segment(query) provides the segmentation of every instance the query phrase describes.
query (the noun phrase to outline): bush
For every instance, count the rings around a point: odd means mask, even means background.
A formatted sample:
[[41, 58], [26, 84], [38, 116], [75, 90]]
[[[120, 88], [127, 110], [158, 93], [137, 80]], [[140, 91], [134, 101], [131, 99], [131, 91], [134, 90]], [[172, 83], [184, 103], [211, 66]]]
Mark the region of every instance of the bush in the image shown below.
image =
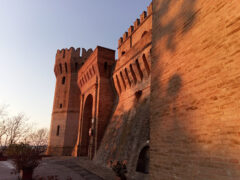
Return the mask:
[[31, 145], [20, 143], [22, 144], [11, 144], [7, 149], [7, 154], [10, 159], [12, 159], [15, 164], [17, 171], [28, 169], [32, 169], [32, 170], [38, 166], [40, 162], [41, 157], [40, 154], [41, 152], [38, 148], [30, 146]]

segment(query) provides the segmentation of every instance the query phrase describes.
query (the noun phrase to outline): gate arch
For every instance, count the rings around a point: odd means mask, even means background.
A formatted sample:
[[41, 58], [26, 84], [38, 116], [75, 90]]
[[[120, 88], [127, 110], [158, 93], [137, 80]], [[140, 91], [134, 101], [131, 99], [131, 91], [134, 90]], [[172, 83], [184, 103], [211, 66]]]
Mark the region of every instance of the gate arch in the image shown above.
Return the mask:
[[92, 112], [93, 106], [93, 97], [90, 93], [86, 98], [83, 111], [83, 117], [82, 130], [82, 134], [81, 151], [83, 156], [88, 156], [88, 150], [90, 142], [89, 131], [89, 130], [91, 127]]

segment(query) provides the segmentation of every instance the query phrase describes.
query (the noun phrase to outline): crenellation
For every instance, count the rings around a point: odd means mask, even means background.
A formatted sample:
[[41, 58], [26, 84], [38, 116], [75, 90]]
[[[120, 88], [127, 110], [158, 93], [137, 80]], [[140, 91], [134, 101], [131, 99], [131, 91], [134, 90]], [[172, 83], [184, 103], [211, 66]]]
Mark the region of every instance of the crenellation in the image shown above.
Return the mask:
[[133, 32], [134, 30], [134, 27], [131, 25], [128, 29], [128, 34], [130, 37]]
[[[135, 24], [131, 25], [128, 29], [128, 30], [129, 31], [124, 33], [122, 37], [119, 38], [118, 43], [118, 48], [120, 48], [128, 38], [130, 38], [134, 32], [138, 29], [147, 18], [152, 15], [152, 3], [147, 7], [147, 11], [142, 11], [144, 12], [140, 15], [140, 19], [137, 18], [134, 23]], [[127, 35], [125, 34], [127, 33]]]
[[147, 16], [150, 16], [152, 14], [153, 8], [153, 3], [151, 2], [149, 6], [147, 8]]
[[140, 24], [140, 19], [137, 18], [134, 23], [134, 29], [136, 30]]
[[146, 11], [142, 11], [144, 12], [140, 15], [140, 23], [144, 23], [143, 22], [147, 16], [147, 12]]
[[91, 55], [92, 51], [92, 49], [91, 48], [87, 50], [84, 48], [82, 48], [82, 54], [81, 52], [81, 48], [74, 49], [76, 48], [73, 47], [68, 48], [70, 49], [66, 48], [64, 50], [64, 48], [60, 50], [58, 49], [56, 54], [56, 58], [63, 59], [66, 57], [66, 58], [68, 57], [69, 58], [73, 57], [74, 58], [81, 58], [85, 59]]
[[121, 36], [118, 41], [118, 47], [120, 47], [123, 42], [123, 38]]
[[123, 35], [123, 41], [125, 41], [128, 37], [128, 32], [125, 32]]

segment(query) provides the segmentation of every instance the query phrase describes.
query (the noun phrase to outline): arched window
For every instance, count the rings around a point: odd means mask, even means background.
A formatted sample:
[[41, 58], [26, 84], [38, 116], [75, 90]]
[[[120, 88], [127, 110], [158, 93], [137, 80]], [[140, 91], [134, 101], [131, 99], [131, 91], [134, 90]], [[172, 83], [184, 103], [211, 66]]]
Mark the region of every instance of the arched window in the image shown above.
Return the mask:
[[57, 131], [56, 135], [59, 136], [60, 132], [60, 125], [57, 126]]
[[65, 61], [65, 71], [67, 74], [67, 63]]
[[65, 77], [66, 76], [62, 77], [62, 84], [65, 84]]
[[139, 158], [138, 159], [136, 171], [139, 172], [141, 172], [147, 174], [149, 173], [149, 146], [145, 146], [141, 151], [139, 155]]

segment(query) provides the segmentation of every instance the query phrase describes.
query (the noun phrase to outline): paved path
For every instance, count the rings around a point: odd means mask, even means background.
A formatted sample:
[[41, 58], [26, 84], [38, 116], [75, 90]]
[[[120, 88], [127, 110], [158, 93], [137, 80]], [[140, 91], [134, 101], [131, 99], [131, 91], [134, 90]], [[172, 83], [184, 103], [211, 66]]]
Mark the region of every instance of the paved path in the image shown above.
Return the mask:
[[18, 174], [15, 174], [15, 168], [12, 164], [11, 161], [0, 161], [0, 180], [17, 180], [18, 178]]
[[[91, 168], [95, 165], [89, 165], [92, 164], [90, 160], [84, 160], [85, 164], [88, 168], [90, 167], [89, 171], [82, 165], [80, 164], [83, 162], [76, 158], [66, 157], [54, 157], [52, 158], [47, 158], [43, 159], [38, 167], [34, 170], [34, 174], [33, 176], [34, 180], [105, 180], [103, 179], [109, 180], [116, 179], [111, 177], [103, 178], [90, 171], [91, 171]], [[0, 180], [18, 180], [18, 175], [15, 171], [11, 161], [0, 161]], [[97, 168], [99, 170], [97, 171], [102, 171], [101, 167], [100, 169], [96, 167], [95, 168], [95, 172]], [[100, 174], [101, 174], [105, 172], [101, 172]], [[106, 177], [106, 175], [102, 175], [104, 176]]]
[[34, 172], [34, 177], [36, 180], [40, 179], [47, 180], [51, 178], [53, 180], [103, 180], [102, 178], [98, 176], [84, 168], [80, 166], [72, 159], [59, 159], [55, 157], [55, 158], [44, 159], [40, 165]]

